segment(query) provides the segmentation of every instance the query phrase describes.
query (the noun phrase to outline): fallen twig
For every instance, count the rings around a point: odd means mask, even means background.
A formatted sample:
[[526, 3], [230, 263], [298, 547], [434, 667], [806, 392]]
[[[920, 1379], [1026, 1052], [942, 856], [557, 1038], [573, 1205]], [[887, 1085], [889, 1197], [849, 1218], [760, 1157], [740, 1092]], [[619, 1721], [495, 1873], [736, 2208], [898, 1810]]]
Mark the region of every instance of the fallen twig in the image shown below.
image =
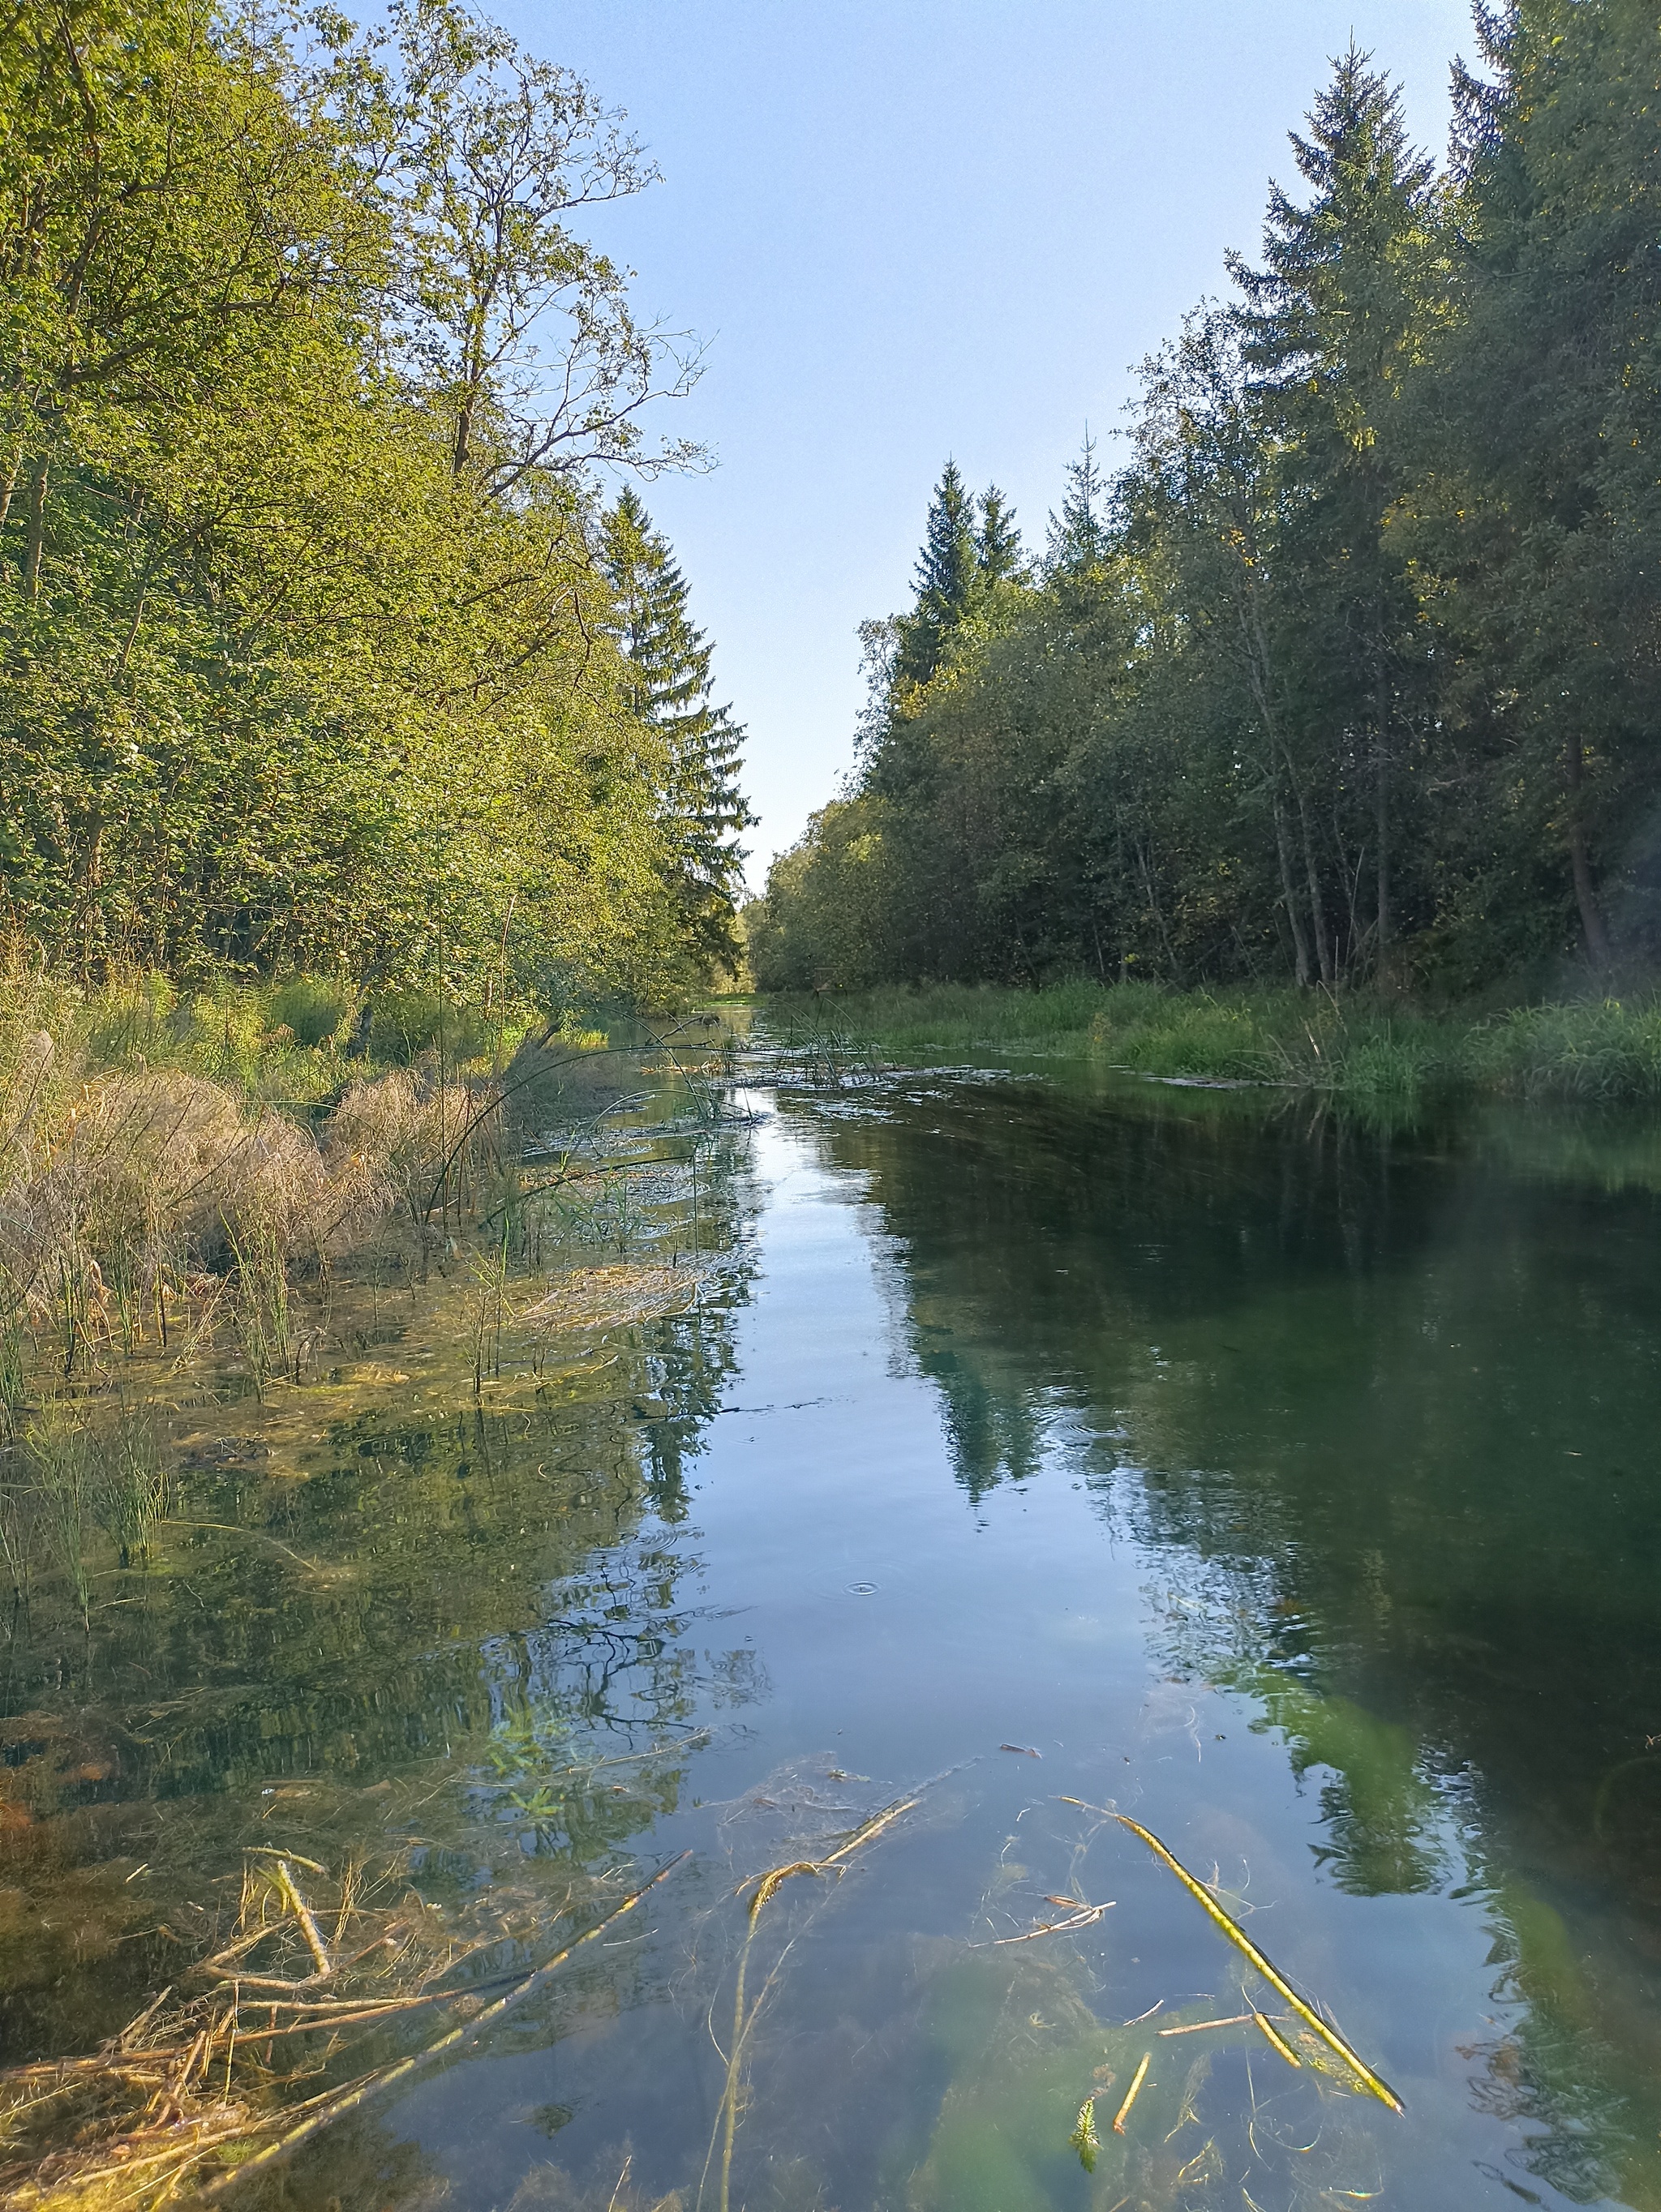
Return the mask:
[[1152, 2054], [1151, 2051], [1143, 2055], [1124, 2099], [1111, 2124], [1113, 2131], [1122, 2136], [1125, 2133], [1125, 2120], [1141, 2088], [1151, 2063]]

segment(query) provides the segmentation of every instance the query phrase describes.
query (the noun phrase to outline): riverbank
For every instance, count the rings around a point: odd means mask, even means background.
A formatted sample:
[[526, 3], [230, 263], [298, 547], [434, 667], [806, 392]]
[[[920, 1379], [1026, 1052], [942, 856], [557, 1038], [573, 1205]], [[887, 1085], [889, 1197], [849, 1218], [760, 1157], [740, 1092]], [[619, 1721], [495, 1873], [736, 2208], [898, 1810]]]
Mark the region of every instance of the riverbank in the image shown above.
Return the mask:
[[[142, 1548], [160, 1496], [149, 1401], [204, 1365], [254, 1395], [335, 1355], [330, 1306], [352, 1282], [406, 1283], [447, 1271], [463, 1247], [519, 1230], [525, 1151], [548, 1127], [587, 1128], [642, 1081], [641, 1039], [528, 1030], [405, 994], [366, 1004], [344, 988], [304, 980], [189, 995], [150, 975], [85, 991], [15, 967], [0, 979], [0, 1549], [21, 1589], [27, 1550], [18, 1520], [40, 1521], [40, 1497], [73, 1498], [75, 1527], [57, 1548], [79, 1563], [85, 1512], [108, 1522], [123, 1556]], [[554, 1162], [556, 1182], [591, 1171]]]
[[779, 995], [767, 1001], [776, 1020], [899, 1054], [1037, 1051], [1084, 1058], [1147, 1077], [1290, 1085], [1320, 1090], [1360, 1107], [1401, 1111], [1436, 1092], [1457, 1092], [1615, 1104], [1661, 1099], [1661, 999], [1652, 992], [1625, 998], [1582, 999], [1500, 1009], [1427, 1010], [1360, 994], [1229, 991], [1178, 993], [1135, 981], [1109, 987], [1082, 981], [1031, 990], [952, 984], [818, 997]]

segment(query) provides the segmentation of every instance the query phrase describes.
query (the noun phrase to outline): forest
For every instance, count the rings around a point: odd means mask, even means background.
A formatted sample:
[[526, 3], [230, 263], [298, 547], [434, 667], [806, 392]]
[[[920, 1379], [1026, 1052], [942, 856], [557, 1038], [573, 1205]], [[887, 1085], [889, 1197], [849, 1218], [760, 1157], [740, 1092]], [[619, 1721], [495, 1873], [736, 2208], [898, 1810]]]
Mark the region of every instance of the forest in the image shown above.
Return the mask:
[[1477, 62], [1455, 65], [1451, 144], [1441, 165], [1413, 145], [1398, 88], [1352, 42], [1291, 143], [1296, 180], [1271, 186], [1258, 256], [1230, 255], [1231, 296], [1202, 302], [1142, 368], [1129, 427], [1110, 450], [1087, 435], [1040, 550], [1025, 547], [1001, 491], [977, 494], [949, 462], [933, 495], [910, 609], [863, 629], [870, 689], [853, 770], [745, 915], [757, 981], [784, 991], [1143, 979], [1166, 987], [1360, 985], [1445, 1001], [1613, 984], [1651, 973], [1661, 936], [1661, 29], [1645, 0], [1518, 0], [1477, 15]]
[[190, 0], [56, 0], [9, 13], [0, 46], [0, 924], [19, 960], [87, 985], [144, 970], [198, 989], [211, 980], [336, 975], [368, 991], [435, 989], [475, 1006], [674, 1004], [733, 957], [740, 731], [710, 698], [709, 645], [690, 619], [687, 580], [633, 485], [707, 457], [652, 428], [657, 402], [691, 390], [697, 349], [632, 307], [627, 271], [583, 237], [585, 213], [652, 184], [650, 160], [588, 85], [448, 0], [399, 0], [366, 32], [329, 8], [298, 14]]

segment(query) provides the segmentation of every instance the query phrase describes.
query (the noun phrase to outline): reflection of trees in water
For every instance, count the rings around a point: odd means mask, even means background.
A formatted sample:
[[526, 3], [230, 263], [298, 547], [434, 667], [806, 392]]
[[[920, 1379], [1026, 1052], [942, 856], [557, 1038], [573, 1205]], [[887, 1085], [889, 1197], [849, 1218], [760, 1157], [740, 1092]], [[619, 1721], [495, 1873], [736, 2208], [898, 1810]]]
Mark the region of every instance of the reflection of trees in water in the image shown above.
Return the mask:
[[[1002, 1085], [947, 1088], [914, 1109], [891, 1098], [882, 1115], [818, 1122], [815, 1137], [839, 1167], [859, 1171], [905, 1255], [912, 1353], [921, 1370], [939, 1384], [954, 1464], [971, 1498], [1036, 1473], [1056, 1423], [1080, 1412], [1094, 1423], [1147, 1368], [1150, 1340], [1192, 1312], [1197, 1286], [1210, 1311], [1250, 1294], [1267, 1268], [1358, 1282], [1394, 1265], [1415, 1249], [1423, 1225], [1393, 1206], [1391, 1164], [1378, 1146], [1286, 1109], [1268, 1127], [1151, 1107], [1138, 1113], [1047, 1087]], [[798, 1116], [809, 1110], [786, 1097], [780, 1108]]]
[[559, 1613], [534, 1628], [489, 1638], [479, 1647], [480, 1676], [490, 1703], [492, 1725], [471, 1787], [481, 1817], [519, 1830], [522, 1849], [568, 1853], [585, 1865], [675, 1808], [685, 1771], [684, 1753], [711, 1732], [697, 1720], [767, 1694], [765, 1671], [753, 1651], [700, 1646], [708, 1613], [677, 1605], [678, 1583], [688, 1561], [674, 1550], [646, 1539], [598, 1553], [548, 1596]]
[[[765, 1688], [757, 1661], [695, 1628], [676, 1591], [701, 1562], [666, 1523], [681, 1516], [683, 1464], [697, 1451], [736, 1358], [733, 1327], [748, 1291], [742, 1146], [729, 1146], [720, 1176], [700, 1171], [699, 1236], [706, 1279], [696, 1312], [623, 1329], [538, 1382], [526, 1368], [476, 1404], [460, 1379], [451, 1407], [411, 1415], [407, 1395], [373, 1404], [309, 1436], [302, 1391], [206, 1415], [243, 1431], [181, 1472], [175, 1516], [147, 1571], [109, 1583], [88, 1633], [49, 1590], [10, 1623], [4, 1715], [6, 1818], [28, 1820], [27, 1912], [0, 1927], [0, 2050], [54, 2056], [115, 2031], [182, 1962], [179, 1934], [156, 1932], [175, 1899], [206, 1898], [251, 1838], [332, 1857], [385, 1850], [390, 1826], [418, 1838], [439, 1893], [454, 1894], [514, 1832], [491, 1816], [481, 1838], [454, 1785], [484, 1765], [508, 1692], [544, 1732], [539, 1770], [563, 1730], [587, 1763], [602, 1737], [625, 1750], [691, 1733], [696, 1706], [717, 1713]], [[684, 1759], [666, 1755], [593, 1780], [561, 1818], [522, 1821], [539, 1855], [575, 1864], [614, 1852], [674, 1802]], [[443, 1306], [423, 1323], [444, 1361]]]
[[1652, 1604], [1661, 1540], [1641, 1501], [1658, 1417], [1653, 1200], [1458, 1165], [1451, 1146], [1421, 1138], [1398, 1150], [1287, 1114], [1268, 1127], [1003, 1085], [822, 1126], [816, 1139], [840, 1166], [858, 1170], [900, 1257], [912, 1358], [939, 1388], [952, 1465], [972, 1498], [1049, 1462], [1084, 1475], [1112, 1519], [1159, 1562], [1159, 1638], [1172, 1667], [1247, 1693], [1319, 1796], [1329, 1878], [1364, 1893], [1441, 1888], [1461, 1869], [1487, 1890], [1516, 2021], [1484, 2057], [1483, 2092], [1542, 2122], [1533, 2170], [1576, 2198], [1606, 2190], [1651, 2203], [1634, 2146], [1653, 2136], [1661, 1919], [1661, 1630]]

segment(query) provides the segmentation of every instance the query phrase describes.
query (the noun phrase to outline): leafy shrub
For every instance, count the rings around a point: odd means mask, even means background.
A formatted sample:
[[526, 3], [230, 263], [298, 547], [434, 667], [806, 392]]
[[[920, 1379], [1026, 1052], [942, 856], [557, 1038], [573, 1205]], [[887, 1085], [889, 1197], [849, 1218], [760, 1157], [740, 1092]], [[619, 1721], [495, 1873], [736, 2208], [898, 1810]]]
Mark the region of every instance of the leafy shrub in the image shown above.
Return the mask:
[[352, 994], [341, 983], [298, 976], [276, 986], [269, 994], [266, 1011], [271, 1028], [286, 1027], [298, 1046], [315, 1048], [338, 1034], [355, 1010]]
[[478, 1010], [463, 1006], [435, 992], [413, 989], [383, 993], [374, 999], [368, 1041], [371, 1057], [386, 1064], [409, 1065], [426, 1053], [441, 1050], [445, 1060], [459, 1065], [490, 1052], [495, 1036], [491, 1026]]

